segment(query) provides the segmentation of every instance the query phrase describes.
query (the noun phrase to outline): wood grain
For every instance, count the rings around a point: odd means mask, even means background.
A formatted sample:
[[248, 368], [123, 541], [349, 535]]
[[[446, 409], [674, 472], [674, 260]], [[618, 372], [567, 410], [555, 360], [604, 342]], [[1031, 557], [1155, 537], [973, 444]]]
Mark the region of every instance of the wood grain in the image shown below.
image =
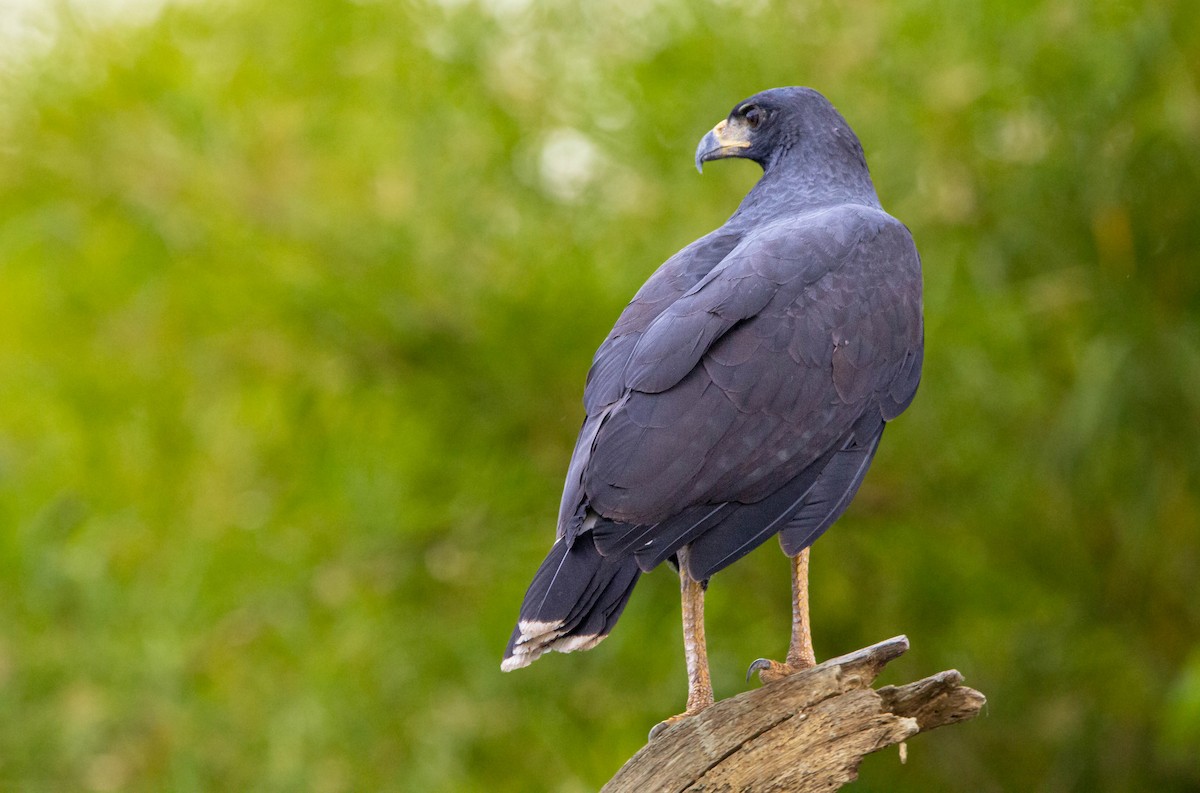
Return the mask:
[[952, 669], [906, 685], [871, 689], [871, 685], [886, 664], [908, 650], [908, 638], [899, 636], [822, 663], [815, 667], [723, 701], [665, 730], [634, 755], [602, 789], [603, 793], [625, 793], [725, 791], [832, 791], [855, 779], [864, 755], [901, 742], [921, 732], [973, 718], [987, 701], [982, 694], [962, 685], [961, 674]]

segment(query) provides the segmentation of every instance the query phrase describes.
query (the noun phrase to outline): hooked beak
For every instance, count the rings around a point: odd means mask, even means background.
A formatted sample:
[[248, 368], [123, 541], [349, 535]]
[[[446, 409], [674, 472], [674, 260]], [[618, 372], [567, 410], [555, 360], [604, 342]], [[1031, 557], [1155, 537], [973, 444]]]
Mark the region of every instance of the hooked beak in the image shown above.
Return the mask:
[[751, 143], [748, 138], [749, 130], [747, 126], [743, 124], [730, 125], [727, 119], [723, 119], [709, 132], [701, 139], [696, 152], [695, 163], [698, 170], [702, 173], [702, 167], [704, 162], [723, 158], [744, 156], [744, 150], [750, 147]]

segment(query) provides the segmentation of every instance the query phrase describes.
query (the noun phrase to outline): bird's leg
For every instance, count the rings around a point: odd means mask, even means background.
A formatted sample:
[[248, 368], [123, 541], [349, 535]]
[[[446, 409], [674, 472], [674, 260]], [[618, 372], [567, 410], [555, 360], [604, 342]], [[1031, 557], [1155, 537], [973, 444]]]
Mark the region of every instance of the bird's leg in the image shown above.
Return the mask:
[[714, 700], [707, 655], [704, 621], [704, 604], [705, 584], [692, 579], [687, 570], [683, 552], [680, 556], [681, 597], [685, 655], [689, 682], [689, 690], [686, 715], [691, 715], [713, 704]]
[[792, 558], [792, 578], [793, 600], [792, 635], [786, 661], [787, 665], [799, 669], [811, 668], [816, 665], [815, 654], [812, 641], [809, 607], [809, 590], [808, 586], [809, 572], [810, 546]]
[[812, 641], [809, 617], [808, 573], [810, 549], [806, 548], [792, 559], [792, 574], [793, 608], [791, 640], [785, 663], [781, 664], [770, 659], [758, 659], [749, 668], [747, 678], [755, 671], [759, 672], [761, 682], [766, 683], [777, 680], [799, 671], [813, 667], [816, 663]]
[[689, 685], [686, 711], [656, 725], [650, 732], [650, 738], [654, 738], [668, 727], [683, 719], [696, 714], [713, 704], [714, 700], [707, 655], [703, 616], [705, 587], [705, 582], [694, 580], [688, 572], [687, 561], [687, 547], [678, 550], [679, 572], [681, 585], [682, 619], [685, 655]]

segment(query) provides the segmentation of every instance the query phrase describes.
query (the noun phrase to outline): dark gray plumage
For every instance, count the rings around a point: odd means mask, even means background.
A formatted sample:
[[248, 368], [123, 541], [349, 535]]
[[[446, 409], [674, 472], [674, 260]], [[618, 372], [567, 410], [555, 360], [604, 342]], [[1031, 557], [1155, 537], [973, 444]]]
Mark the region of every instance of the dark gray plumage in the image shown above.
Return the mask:
[[568, 470], [554, 547], [528, 591], [502, 667], [507, 670], [526, 665], [549, 649], [568, 651], [593, 646], [611, 630], [640, 574], [688, 547], [686, 565], [693, 579], [704, 581], [775, 534], [789, 556], [807, 547], [841, 515], [863, 480], [884, 428], [912, 401], [920, 377], [923, 345], [920, 263], [910, 233], [880, 207], [858, 139], [831, 104], [811, 88], [781, 88], [745, 99], [702, 143], [696, 162], [730, 156], [754, 159], [765, 173], [726, 224], [670, 257], [639, 290], [595, 355], [583, 399], [587, 414]]

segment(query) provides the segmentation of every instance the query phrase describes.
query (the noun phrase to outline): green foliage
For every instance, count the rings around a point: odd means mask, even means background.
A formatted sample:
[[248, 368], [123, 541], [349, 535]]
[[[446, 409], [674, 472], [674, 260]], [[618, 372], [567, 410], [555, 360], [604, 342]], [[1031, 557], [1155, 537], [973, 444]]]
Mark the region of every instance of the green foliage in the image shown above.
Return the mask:
[[[1194, 790], [1200, 783], [1200, 268], [1200, 28], [1183, 0], [1070, 2], [731, 3], [367, 2], [248, 0], [172, 7], [141, 27], [64, 26], [53, 49], [0, 76], [0, 669], [0, 786], [17, 790], [590, 790], [609, 777], [656, 721], [681, 709], [685, 692], [674, 580], [664, 569], [644, 579], [617, 632], [593, 653], [550, 657], [512, 676], [497, 667], [522, 592], [549, 543], [588, 360], [630, 294], [663, 258], [724, 220], [755, 176], [753, 165], [717, 163], [700, 179], [690, 166], [694, 142], [739, 99], [769, 85], [810, 84], [826, 93], [860, 132], [885, 206], [911, 226], [926, 263], [927, 373], [914, 407], [892, 427], [856, 505], [813, 552], [817, 651], [833, 655], [905, 631], [915, 647], [888, 675], [898, 681], [956, 666], [991, 699], [984, 719], [916, 741], [903, 768], [889, 752], [866, 761], [858, 790]], [[787, 566], [770, 546], [713, 580], [708, 623], [718, 697], [737, 693], [748, 661], [783, 651], [788, 623]]]

